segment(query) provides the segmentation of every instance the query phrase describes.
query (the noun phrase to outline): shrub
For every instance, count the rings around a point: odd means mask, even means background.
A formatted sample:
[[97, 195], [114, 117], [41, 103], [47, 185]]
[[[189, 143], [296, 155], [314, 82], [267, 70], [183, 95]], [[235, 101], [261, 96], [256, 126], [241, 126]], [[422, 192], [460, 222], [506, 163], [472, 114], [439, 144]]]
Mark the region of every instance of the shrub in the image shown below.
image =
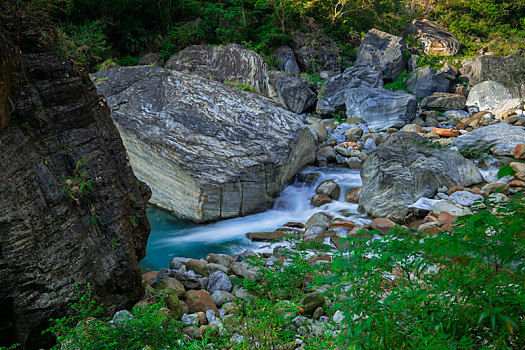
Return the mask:
[[489, 202], [478, 213], [459, 218], [452, 231], [433, 236], [402, 229], [392, 230], [380, 240], [364, 239], [350, 241], [351, 247], [347, 254], [340, 255], [334, 263], [334, 272], [337, 286], [336, 293], [341, 296], [337, 307], [345, 312], [345, 321], [348, 327], [340, 340], [357, 348], [371, 348], [464, 349], [493, 347], [500, 348], [523, 348], [525, 344], [525, 247], [523, 236], [525, 229], [525, 210], [523, 197], [516, 197], [503, 206]]

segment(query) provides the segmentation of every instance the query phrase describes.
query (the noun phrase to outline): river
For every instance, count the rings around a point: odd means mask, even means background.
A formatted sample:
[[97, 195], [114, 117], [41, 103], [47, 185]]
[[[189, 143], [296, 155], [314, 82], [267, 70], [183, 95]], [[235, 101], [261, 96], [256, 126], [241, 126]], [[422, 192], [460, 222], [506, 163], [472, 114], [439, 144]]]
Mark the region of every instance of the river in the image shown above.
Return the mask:
[[[203, 258], [210, 253], [224, 253], [232, 255], [241, 252], [247, 249], [262, 250], [269, 244], [252, 242], [244, 236], [248, 232], [262, 232], [273, 231], [288, 222], [306, 222], [310, 216], [317, 212], [324, 211], [335, 217], [350, 217], [356, 219], [361, 216], [357, 213], [357, 204], [348, 203], [344, 199], [345, 193], [350, 189], [360, 186], [361, 182], [359, 171], [337, 166], [321, 167], [309, 167], [302, 171], [294, 182], [285, 188], [276, 199], [273, 208], [265, 212], [208, 224], [198, 224], [182, 220], [165, 211], [148, 205], [147, 212], [151, 227], [151, 232], [148, 242], [146, 256], [140, 263], [143, 272], [168, 268], [171, 258], [178, 256], [198, 259]], [[319, 184], [328, 179], [334, 180], [341, 187], [341, 194], [339, 200], [316, 208], [310, 205], [310, 200]]]

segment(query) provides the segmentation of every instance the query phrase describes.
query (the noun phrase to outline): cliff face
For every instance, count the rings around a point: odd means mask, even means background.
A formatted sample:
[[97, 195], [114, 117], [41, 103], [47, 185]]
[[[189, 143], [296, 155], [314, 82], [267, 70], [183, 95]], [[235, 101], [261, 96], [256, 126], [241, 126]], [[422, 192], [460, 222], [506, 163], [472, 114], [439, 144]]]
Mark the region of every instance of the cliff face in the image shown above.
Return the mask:
[[27, 349], [44, 347], [51, 339], [43, 339], [39, 332], [48, 327], [47, 320], [68, 311], [66, 305], [72, 296], [75, 284], [84, 287], [89, 282], [109, 313], [138, 301], [143, 292], [138, 261], [143, 258], [150, 229], [144, 208], [151, 194], [149, 188], [135, 178], [119, 135], [109, 115], [109, 109], [86, 74], [60, 53], [56, 32], [48, 20], [24, 19], [19, 20], [2, 20], [0, 27], [0, 120], [0, 276], [0, 347], [17, 341]]

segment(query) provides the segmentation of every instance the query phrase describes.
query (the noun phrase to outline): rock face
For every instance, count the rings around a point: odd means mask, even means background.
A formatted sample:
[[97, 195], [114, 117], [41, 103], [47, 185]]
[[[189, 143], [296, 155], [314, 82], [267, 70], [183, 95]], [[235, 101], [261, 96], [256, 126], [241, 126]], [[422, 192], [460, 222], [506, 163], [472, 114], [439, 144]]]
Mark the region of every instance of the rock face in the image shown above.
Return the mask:
[[380, 67], [382, 71], [383, 79], [390, 81], [395, 80], [400, 73], [404, 70], [406, 65], [403, 58], [403, 53], [406, 49], [406, 44], [402, 38], [381, 31], [376, 29], [370, 29], [361, 43], [358, 49], [355, 65], [363, 64], [370, 65], [376, 65]]
[[481, 182], [483, 178], [475, 166], [468, 160], [456, 152], [444, 149], [431, 148], [427, 146], [428, 141], [415, 133], [397, 132], [381, 144], [375, 152], [371, 153], [363, 165], [361, 172], [361, 176], [363, 183], [361, 196], [359, 200], [359, 210], [375, 217], [385, 217], [396, 222], [401, 221], [409, 211], [408, 207], [422, 197], [430, 197], [434, 196], [438, 188], [444, 186], [451, 187], [456, 185], [467, 186]]
[[273, 57], [277, 63], [279, 70], [289, 73], [295, 74], [299, 74], [300, 70], [294, 54], [292, 49], [288, 46], [284, 45], [279, 48], [274, 52]]
[[[87, 75], [66, 58], [59, 55], [57, 33], [48, 20], [23, 18], [18, 22], [2, 19], [0, 26], [0, 38], [8, 38], [17, 51], [22, 48], [22, 61], [10, 66], [21, 70], [4, 70], [10, 78], [8, 88], [15, 110], [8, 127], [0, 133], [0, 212], [0, 347], [15, 342], [27, 349], [47, 348], [51, 339], [42, 336], [41, 331], [49, 326], [48, 319], [62, 316], [68, 309], [66, 305], [74, 294], [74, 283], [84, 290], [89, 282], [94, 295], [100, 296], [108, 314], [132, 305], [142, 296], [143, 291], [138, 260], [144, 257], [150, 226], [144, 209], [150, 194], [149, 189], [136, 179], [129, 164], [121, 139], [109, 115], [109, 110]], [[92, 190], [81, 191], [79, 185], [90, 182]]]
[[469, 94], [468, 98], [466, 102], [467, 106], [475, 106], [482, 110], [491, 110], [495, 108], [502, 103], [512, 98], [512, 96], [508, 90], [501, 84], [497, 82], [493, 81], [486, 81], [481, 83], [474, 86], [471, 90]]
[[407, 38], [408, 36], [412, 36], [422, 44], [426, 54], [436, 54], [448, 56], [453, 56], [458, 54], [463, 46], [459, 40], [452, 34], [448, 32], [436, 23], [426, 19], [421, 20], [414, 20], [408, 24], [403, 33], [403, 38]]
[[171, 57], [166, 64], [166, 68], [182, 72], [196, 74], [208, 78], [223, 82], [227, 81], [234, 82], [238, 82], [252, 86], [260, 93], [266, 95], [268, 94], [268, 68], [263, 58], [255, 52], [237, 44], [233, 44], [225, 46], [217, 47], [202, 45], [193, 45], [181, 51], [176, 55]]
[[345, 100], [347, 111], [346, 113], [348, 117], [354, 117], [362, 119], [366, 123], [368, 127], [377, 131], [383, 131], [389, 128], [394, 127], [400, 128], [409, 123], [416, 117], [417, 103], [417, 98], [410, 94], [402, 92], [394, 92], [381, 88], [355, 88], [346, 90], [345, 96]]
[[361, 65], [359, 66], [348, 67], [344, 72], [333, 77], [323, 84], [317, 105], [317, 112], [321, 115], [325, 115], [338, 112], [345, 112], [345, 92], [347, 89], [365, 87], [382, 88], [383, 84], [382, 75], [380, 70], [377, 66]]
[[329, 78], [341, 72], [341, 51], [336, 43], [320, 30], [316, 28], [309, 26], [307, 33], [297, 32], [292, 36], [292, 48], [298, 63], [302, 71], [312, 74], [317, 74], [322, 78]]
[[200, 222], [229, 218], [261, 211], [271, 206], [272, 196], [305, 165], [313, 161], [315, 137], [296, 115], [279, 107], [270, 99], [199, 77], [193, 77], [180, 72], [166, 70], [160, 67], [115, 67], [92, 75], [100, 92], [104, 94], [112, 111], [112, 116], [122, 137], [136, 175], [151, 186], [153, 194], [151, 201], [157, 205], [173, 212], [178, 216]]
[[465, 134], [453, 140], [453, 144], [458, 147], [461, 153], [467, 155], [473, 155], [488, 151], [498, 155], [505, 155], [512, 156], [515, 147], [519, 144], [525, 143], [525, 127], [512, 125], [507, 123], [500, 123], [479, 128], [471, 132]]
[[465, 108], [466, 104], [466, 100], [464, 96], [456, 94], [444, 93], [440, 93], [438, 92], [424, 98], [421, 103], [421, 107], [428, 109], [433, 109], [441, 111], [454, 110], [461, 110]]
[[314, 105], [318, 97], [303, 80], [296, 75], [278, 71], [269, 71], [269, 92], [270, 90], [269, 96], [278, 101], [287, 109], [298, 114], [302, 113]]
[[12, 42], [17, 41], [14, 32], [14, 28], [8, 28], [14, 26], [14, 23], [6, 23], [6, 28], [2, 30], [4, 36], [0, 36], [0, 133], [8, 126], [10, 119], [10, 114], [14, 111], [9, 96], [9, 87], [12, 74], [21, 69], [21, 59], [20, 50], [15, 46], [11, 45]]
[[414, 72], [407, 82], [407, 88], [415, 95], [419, 98], [423, 98], [431, 95], [436, 92], [444, 92], [448, 91], [449, 86], [450, 82], [443, 73], [439, 73], [431, 67], [426, 67], [418, 69]]
[[504, 85], [515, 98], [525, 99], [525, 59], [517, 56], [511, 55], [504, 57], [489, 55], [478, 56], [472, 63], [466, 65], [460, 69], [461, 76], [468, 78], [469, 82], [473, 86], [485, 81], [492, 80]]

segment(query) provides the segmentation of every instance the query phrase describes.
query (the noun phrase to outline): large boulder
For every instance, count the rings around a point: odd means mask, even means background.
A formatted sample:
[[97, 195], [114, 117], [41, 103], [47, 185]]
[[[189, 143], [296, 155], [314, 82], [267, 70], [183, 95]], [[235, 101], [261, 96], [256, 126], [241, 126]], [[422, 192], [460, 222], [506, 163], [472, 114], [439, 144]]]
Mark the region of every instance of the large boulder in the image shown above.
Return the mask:
[[186, 48], [170, 58], [165, 65], [167, 69], [174, 70], [182, 72], [195, 74], [222, 82], [235, 82], [249, 85], [254, 88], [260, 93], [264, 95], [268, 95], [268, 67], [264, 59], [255, 52], [237, 44], [231, 44], [226, 46], [217, 46], [195, 45]]
[[473, 86], [485, 81], [492, 80], [504, 85], [515, 98], [525, 99], [525, 59], [517, 56], [511, 55], [506, 57], [502, 57], [491, 55], [484, 55], [478, 57], [470, 63], [463, 66], [460, 70], [461, 76], [468, 78], [469, 82]]
[[368, 127], [376, 131], [382, 131], [393, 127], [400, 128], [409, 123], [416, 117], [417, 105], [417, 98], [410, 94], [403, 92], [394, 92], [381, 88], [355, 88], [346, 90], [345, 94], [346, 114], [349, 117], [361, 118], [366, 123]]
[[285, 45], [280, 47], [274, 52], [273, 57], [276, 62], [278, 66], [279, 70], [289, 73], [294, 74], [299, 74], [300, 70], [296, 59], [293, 50], [288, 46]]
[[451, 187], [456, 185], [467, 186], [478, 183], [484, 179], [473, 163], [454, 151], [437, 148], [424, 138], [415, 133], [399, 132], [390, 137], [378, 147], [376, 151], [370, 154], [361, 169], [362, 187], [362, 193], [359, 202], [359, 210], [373, 217], [385, 217], [396, 222], [403, 220], [409, 211], [409, 207], [421, 197], [433, 197], [436, 193], [437, 189], [443, 186]]
[[317, 96], [303, 80], [297, 75], [279, 71], [269, 71], [269, 96], [283, 105], [287, 110], [300, 114], [315, 105], [317, 100]]
[[150, 229], [145, 209], [150, 194], [149, 189], [135, 178], [118, 132], [110, 117], [108, 107], [87, 75], [61, 53], [57, 32], [50, 21], [33, 17], [12, 20], [1, 18], [0, 23], [0, 38], [7, 38], [21, 60], [0, 68], [12, 78], [1, 82], [8, 85], [9, 95], [14, 107], [16, 117], [6, 129], [0, 132], [0, 213], [0, 347], [18, 343], [25, 349], [51, 348], [55, 340], [49, 333], [42, 335], [41, 331], [49, 327], [49, 318], [61, 318], [69, 311], [68, 304], [76, 296], [75, 283], [83, 293], [90, 287], [92, 295], [97, 295], [107, 314], [112, 315], [117, 311], [131, 306], [143, 296], [143, 289], [138, 261], [143, 258]]
[[344, 72], [333, 77], [324, 83], [319, 93], [319, 99], [317, 105], [317, 112], [321, 115], [327, 115], [333, 113], [345, 111], [345, 92], [347, 89], [364, 87], [383, 88], [383, 83], [381, 71], [376, 65], [358, 65], [346, 68]]
[[525, 143], [525, 127], [512, 125], [507, 123], [500, 123], [492, 125], [485, 126], [460, 136], [453, 140], [453, 144], [457, 147], [461, 153], [467, 156], [474, 156], [489, 151], [494, 154], [512, 156], [515, 147], [519, 144]]
[[416, 70], [410, 77], [407, 81], [407, 87], [413, 94], [419, 98], [423, 98], [431, 95], [436, 92], [447, 92], [450, 84], [450, 80], [446, 78], [445, 74], [437, 71], [430, 67], [424, 67]]
[[301, 71], [311, 74], [316, 74], [323, 78], [328, 78], [340, 73], [342, 60], [341, 55], [341, 51], [337, 44], [324, 33], [320, 29], [307, 25], [307, 32], [296, 32], [292, 37], [292, 48], [294, 52]]
[[10, 92], [10, 84], [11, 76], [20, 70], [22, 62], [21, 53], [12, 43], [16, 37], [15, 33], [3, 30], [3, 35], [0, 36], [0, 133], [8, 126], [10, 120], [10, 116], [13, 111], [13, 107], [9, 96]]
[[502, 103], [513, 98], [507, 88], [501, 84], [497, 82], [493, 81], [486, 81], [481, 83], [474, 86], [471, 90], [468, 97], [466, 103], [468, 107], [474, 106], [482, 110], [492, 110], [497, 107]]
[[112, 111], [112, 117], [120, 132], [136, 175], [151, 186], [153, 194], [151, 202], [174, 213], [178, 216], [200, 222], [229, 218], [266, 210], [281, 187], [304, 166], [314, 160], [315, 137], [296, 115], [277, 106], [271, 99], [203, 78], [161, 68], [147, 67], [114, 67], [92, 75], [92, 79], [98, 83], [99, 90], [105, 96]]
[[406, 45], [403, 38], [389, 34], [376, 29], [371, 29], [365, 36], [358, 49], [357, 56], [355, 64], [376, 65], [380, 67], [384, 79], [388, 81], [394, 81], [405, 69], [406, 64], [403, 57], [403, 51], [406, 51]]
[[445, 29], [434, 22], [426, 19], [419, 20], [415, 19], [410, 22], [403, 31], [403, 38], [407, 39], [410, 36], [418, 40], [421, 44], [426, 54], [435, 54], [449, 56], [453, 56], [458, 54], [463, 46], [459, 40], [452, 34], [446, 31]]

